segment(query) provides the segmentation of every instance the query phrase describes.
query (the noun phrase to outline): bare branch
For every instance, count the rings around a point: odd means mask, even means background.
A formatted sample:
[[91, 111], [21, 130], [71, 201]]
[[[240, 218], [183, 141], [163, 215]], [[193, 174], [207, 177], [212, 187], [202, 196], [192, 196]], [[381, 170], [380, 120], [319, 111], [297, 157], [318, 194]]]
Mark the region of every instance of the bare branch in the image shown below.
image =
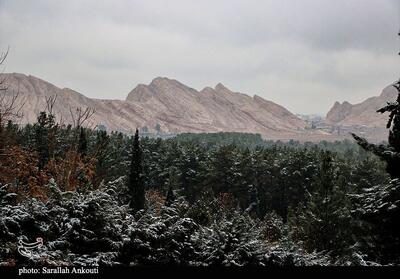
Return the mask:
[[22, 109], [25, 104], [25, 100], [18, 102], [20, 98], [20, 93], [19, 89], [17, 92], [8, 93], [8, 90], [7, 90], [0, 92], [0, 125], [4, 125], [7, 121], [16, 119], [21, 118], [24, 116], [21, 112]]
[[82, 126], [86, 123], [88, 123], [90, 126], [90, 118], [94, 115], [95, 111], [96, 110], [89, 107], [82, 109], [81, 107], [77, 107], [74, 113], [70, 107], [70, 113], [73, 124], [74, 127], [78, 128]]
[[[6, 76], [1, 74], [0, 83], [0, 128], [8, 121], [23, 117], [21, 111], [26, 101], [19, 102], [20, 96], [19, 83], [17, 92], [8, 93], [9, 89], [6, 85]], [[2, 52], [0, 55], [0, 65], [2, 65], [7, 57], [9, 52], [9, 47], [6, 52]]]
[[[9, 52], [9, 48], [8, 47], [6, 52], [2, 52], [0, 55], [0, 65], [2, 65], [7, 57]], [[4, 91], [7, 90], [7, 87], [4, 87], [4, 84], [6, 80], [6, 77], [4, 76], [3, 75], [0, 79], [0, 91]], [[3, 73], [3, 69], [2, 72], [0, 73]]]

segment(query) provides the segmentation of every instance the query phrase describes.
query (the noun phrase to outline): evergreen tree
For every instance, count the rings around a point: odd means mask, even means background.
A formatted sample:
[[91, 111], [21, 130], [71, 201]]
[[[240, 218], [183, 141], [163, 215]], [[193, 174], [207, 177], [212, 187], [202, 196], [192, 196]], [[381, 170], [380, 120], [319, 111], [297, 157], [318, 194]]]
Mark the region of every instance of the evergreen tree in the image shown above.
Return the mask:
[[354, 138], [361, 147], [367, 150], [372, 152], [384, 160], [387, 164], [387, 171], [392, 179], [400, 178], [400, 80], [393, 85], [398, 92], [398, 96], [396, 102], [390, 102], [384, 107], [378, 110], [377, 112], [382, 113], [389, 112], [389, 119], [387, 124], [387, 128], [390, 129], [389, 134], [388, 141], [389, 145], [377, 145], [369, 143], [366, 139], [360, 137], [354, 134], [352, 134]]
[[80, 157], [85, 157], [87, 155], [88, 143], [86, 133], [83, 127], [80, 127], [79, 144], [78, 149], [78, 153], [82, 156]]
[[234, 145], [227, 145], [219, 148], [213, 153], [210, 159], [210, 165], [207, 182], [211, 185], [212, 189], [217, 196], [220, 193], [226, 193], [231, 192], [234, 184], [235, 177], [235, 173], [237, 166], [235, 163], [236, 158], [235, 147]]
[[400, 206], [400, 185], [399, 180], [395, 179], [389, 183], [379, 184], [364, 190], [359, 194], [352, 196], [354, 204], [353, 218], [358, 221], [358, 226], [354, 232], [357, 236], [359, 250], [368, 256], [368, 260], [376, 261], [385, 264], [395, 263], [400, 265]]
[[178, 169], [180, 173], [179, 179], [179, 183], [183, 191], [182, 195], [183, 194], [188, 202], [192, 204], [197, 200], [201, 192], [204, 179], [207, 171], [203, 169], [208, 169], [208, 165], [202, 164], [201, 166], [200, 162], [204, 162], [205, 160], [204, 150], [200, 148], [196, 145], [190, 143], [182, 146], [182, 153], [180, 158], [178, 162]]
[[345, 252], [351, 241], [351, 223], [349, 202], [346, 196], [346, 183], [344, 178], [338, 175], [335, 169], [332, 156], [330, 152], [327, 151], [323, 153], [322, 158], [319, 175], [316, 177], [312, 186], [313, 191], [310, 195], [309, 200], [305, 209], [300, 215], [299, 221], [300, 225], [300, 237], [309, 251], [331, 251], [335, 254], [341, 254]]
[[140, 146], [139, 137], [139, 132], [137, 128], [135, 134], [133, 141], [130, 170], [128, 185], [131, 194], [131, 198], [130, 207], [135, 210], [140, 210], [145, 208], [145, 193], [143, 180], [142, 157], [142, 151]]
[[177, 169], [174, 167], [170, 167], [169, 170], [169, 175], [168, 184], [169, 184], [167, 193], [165, 205], [169, 206], [170, 205], [174, 202], [175, 198], [174, 190], [173, 190], [176, 186], [178, 182], [178, 180]]
[[96, 172], [96, 176], [94, 180], [94, 186], [98, 186], [100, 183], [107, 175], [110, 171], [110, 163], [109, 165], [110, 157], [110, 147], [109, 149], [110, 142], [110, 138], [107, 133], [108, 132], [99, 129], [96, 133], [96, 139], [94, 145], [94, 149], [92, 152], [96, 158], [96, 166], [95, 168]]
[[247, 148], [241, 151], [238, 160], [238, 169], [235, 174], [235, 178], [231, 190], [235, 197], [239, 202], [241, 208], [253, 213], [260, 217], [259, 212], [259, 206], [258, 191], [255, 185], [254, 166], [255, 163], [252, 152]]
[[400, 177], [400, 80], [392, 86], [394, 86], [398, 92], [398, 96], [396, 102], [390, 102], [384, 107], [378, 110], [379, 113], [389, 112], [389, 119], [387, 125], [389, 132], [388, 145], [375, 145], [370, 143], [366, 140], [353, 134], [353, 136], [359, 145], [366, 150], [371, 151], [385, 161], [387, 165], [386, 170], [393, 180], [388, 183], [375, 185], [365, 190], [358, 195], [353, 196], [355, 205], [354, 216], [361, 221], [361, 227], [364, 232], [361, 238], [361, 249], [370, 256], [373, 260], [377, 260], [385, 264], [394, 262], [399, 263], [400, 255], [400, 211], [399, 207], [400, 203], [400, 185], [399, 181]]
[[381, 159], [374, 157], [370, 156], [365, 159], [358, 161], [360, 162], [353, 167], [352, 175], [348, 177], [348, 180], [355, 184], [357, 192], [359, 192], [365, 189], [384, 183], [388, 183], [390, 180], [389, 176], [385, 170], [385, 163], [380, 160]]
[[51, 131], [55, 126], [55, 120], [54, 115], [45, 113], [47, 112], [42, 111], [39, 115], [37, 119], [37, 123], [35, 125], [35, 139], [36, 149], [38, 153], [39, 157], [38, 162], [38, 167], [40, 170], [44, 168], [48, 161], [51, 155], [50, 144], [50, 136], [52, 135]]
[[175, 197], [172, 185], [170, 185], [170, 186], [167, 193], [165, 204], [167, 206], [169, 206], [174, 202], [175, 198]]

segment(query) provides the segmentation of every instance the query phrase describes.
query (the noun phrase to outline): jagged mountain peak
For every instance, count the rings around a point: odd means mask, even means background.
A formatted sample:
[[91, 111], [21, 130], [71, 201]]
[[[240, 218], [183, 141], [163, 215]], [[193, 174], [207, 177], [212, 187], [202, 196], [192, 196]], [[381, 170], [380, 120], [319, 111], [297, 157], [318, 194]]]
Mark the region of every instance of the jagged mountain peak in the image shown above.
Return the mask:
[[149, 85], [141, 84], [137, 85], [127, 96], [126, 101], [133, 101], [144, 102], [149, 100], [152, 98], [160, 98], [162, 99], [166, 97], [174, 98], [185, 97], [184, 95], [189, 94], [197, 94], [198, 92], [194, 89], [176, 80], [165, 77], [157, 77], [152, 80]]
[[230, 90], [225, 86], [221, 83], [218, 83], [215, 87], [215, 89], [217, 92], [222, 91], [230, 91], [231, 93], [231, 90]]
[[173, 79], [170, 79], [166, 77], [157, 77], [153, 79], [149, 85], [152, 86], [150, 85], [155, 85], [169, 83], [177, 83], [177, 81]]
[[187, 90], [195, 91], [195, 89], [191, 88], [175, 79], [171, 79], [166, 77], [156, 77], [158, 78], [154, 78], [149, 85], [150, 87], [154, 87], [160, 89], [178, 88]]

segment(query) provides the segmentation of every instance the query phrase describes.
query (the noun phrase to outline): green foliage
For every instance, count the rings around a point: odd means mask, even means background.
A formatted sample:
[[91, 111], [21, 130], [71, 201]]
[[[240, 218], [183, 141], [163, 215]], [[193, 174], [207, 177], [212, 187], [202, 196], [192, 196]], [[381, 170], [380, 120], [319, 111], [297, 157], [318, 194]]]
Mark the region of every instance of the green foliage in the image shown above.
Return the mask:
[[49, 143], [55, 141], [55, 131], [57, 128], [55, 121], [54, 115], [48, 114], [45, 112], [41, 112], [37, 118], [37, 122], [34, 126], [35, 134], [35, 141], [36, 149], [39, 155], [38, 166], [39, 169], [43, 169], [52, 155], [54, 146]]
[[336, 170], [332, 155], [328, 151], [322, 154], [319, 175], [315, 177], [311, 186], [311, 190], [305, 210], [302, 211], [299, 216], [292, 216], [292, 218], [299, 218], [296, 221], [299, 226], [296, 228], [299, 230], [296, 235], [304, 243], [307, 250], [312, 251], [329, 251], [335, 254], [342, 254], [347, 252], [352, 243], [351, 234], [352, 236], [352, 227], [350, 211], [351, 207], [349, 200], [347, 196], [348, 186], [344, 178]]
[[[381, 235], [358, 208], [369, 205], [359, 200], [365, 198], [371, 201], [373, 194], [365, 196], [366, 191], [377, 185], [387, 185], [389, 181], [384, 164], [375, 156], [367, 153], [348, 141], [332, 143], [322, 142], [318, 144], [290, 142], [260, 142], [257, 136], [224, 133], [216, 135], [186, 135], [168, 140], [133, 137], [119, 133], [52, 125], [42, 114], [41, 125], [37, 124], [23, 127], [9, 126], [14, 142], [26, 150], [42, 152], [44, 162], [52, 158], [64, 158], [71, 146], [86, 157], [94, 158], [94, 187], [73, 194], [50, 190], [59, 188], [56, 177], [52, 186], [41, 186], [43, 190], [54, 192], [47, 204], [35, 203], [34, 210], [7, 193], [12, 185], [4, 185], [0, 194], [4, 215], [16, 210], [23, 221], [1, 223], [8, 252], [3, 257], [14, 257], [10, 243], [23, 233], [29, 241], [36, 234], [47, 236], [52, 244], [46, 253], [48, 259], [72, 263], [107, 264], [248, 265], [297, 265], [318, 264], [368, 264], [368, 260], [390, 263], [394, 256], [385, 258], [390, 252], [385, 241], [394, 240], [395, 231], [390, 231], [388, 225]], [[160, 206], [146, 209], [145, 191], [157, 193]], [[43, 223], [33, 225], [36, 221], [28, 216], [35, 216]], [[32, 227], [32, 233], [25, 232], [25, 227]], [[367, 246], [370, 238], [374, 246]], [[66, 227], [73, 228], [66, 234]], [[49, 217], [40, 217], [42, 212]], [[41, 230], [50, 225], [46, 232]], [[376, 257], [373, 251], [380, 251]], [[130, 210], [128, 203], [135, 209]]]
[[264, 145], [265, 141], [262, 139], [260, 134], [241, 133], [229, 132], [221, 132], [219, 133], [201, 133], [199, 134], [183, 133], [176, 136], [176, 140], [179, 142], [189, 142], [199, 144], [209, 148], [211, 147], [227, 145], [232, 145], [246, 147], [255, 147]]
[[357, 195], [351, 195], [356, 206], [353, 214], [360, 220], [358, 229], [360, 233], [359, 241], [358, 245], [360, 250], [367, 254], [371, 259], [384, 263], [399, 263], [400, 249], [400, 220], [399, 222], [400, 190], [399, 182], [400, 174], [400, 80], [394, 86], [398, 92], [397, 102], [389, 103], [384, 107], [378, 110], [379, 113], [389, 113], [389, 119], [386, 127], [389, 129], [388, 145], [375, 145], [360, 137], [353, 135], [358, 144], [364, 149], [373, 153], [386, 162], [386, 169], [392, 179], [391, 183], [386, 183], [366, 185], [358, 191]]
[[87, 155], [88, 144], [87, 139], [86, 133], [84, 128], [82, 126], [80, 129], [79, 139], [78, 148], [78, 153], [83, 157]]
[[399, 264], [400, 254], [400, 228], [399, 224], [400, 216], [400, 184], [398, 178], [388, 183], [380, 184], [364, 189], [358, 194], [350, 195], [355, 205], [353, 215], [359, 222], [357, 230], [359, 231], [358, 246], [360, 251], [368, 255], [371, 260], [385, 264], [394, 263]]
[[130, 170], [128, 183], [128, 187], [130, 191], [131, 195], [131, 202], [130, 204], [131, 208], [137, 211], [145, 208], [145, 193], [143, 180], [142, 157], [142, 153], [139, 141], [139, 133], [137, 129], [134, 137], [132, 149]]

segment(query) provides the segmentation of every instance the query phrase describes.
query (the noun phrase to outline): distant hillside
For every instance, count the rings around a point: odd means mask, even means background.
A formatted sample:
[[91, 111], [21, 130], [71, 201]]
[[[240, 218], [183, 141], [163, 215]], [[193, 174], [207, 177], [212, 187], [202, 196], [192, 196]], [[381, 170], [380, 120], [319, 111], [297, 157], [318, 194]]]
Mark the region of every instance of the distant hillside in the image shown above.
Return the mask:
[[21, 96], [20, 100], [25, 102], [23, 109], [24, 116], [20, 123], [34, 123], [39, 112], [45, 109], [45, 97], [58, 96], [54, 109], [57, 118], [65, 123], [72, 123], [70, 109], [91, 107], [96, 111], [92, 118], [92, 123], [110, 131], [119, 131], [131, 133], [137, 128], [152, 132], [159, 130], [165, 133], [176, 134], [186, 132], [194, 133], [209, 132], [235, 132], [260, 134], [264, 139], [277, 139], [286, 140], [291, 139], [310, 140], [317, 140], [327, 136], [315, 131], [306, 130], [307, 123], [293, 114], [284, 107], [255, 95], [254, 97], [244, 94], [231, 91], [222, 84], [218, 84], [215, 88], [207, 87], [199, 92], [175, 80], [164, 78], [156, 78], [148, 85], [141, 84], [135, 87], [128, 95], [125, 101], [121, 100], [109, 100], [91, 99], [73, 90], [67, 88], [61, 89], [48, 82], [38, 78], [15, 73], [11, 74], [3, 74], [10, 92], [19, 91]]
[[397, 92], [393, 86], [387, 86], [383, 91], [380, 96], [368, 98], [368, 99], [358, 104], [353, 105], [347, 102], [339, 103], [337, 101], [328, 113], [326, 117], [326, 121], [328, 124], [343, 125], [362, 125], [370, 127], [385, 127], [388, 118], [388, 114], [380, 114], [375, 111], [384, 106], [387, 102], [391, 101], [395, 101], [397, 96]]

